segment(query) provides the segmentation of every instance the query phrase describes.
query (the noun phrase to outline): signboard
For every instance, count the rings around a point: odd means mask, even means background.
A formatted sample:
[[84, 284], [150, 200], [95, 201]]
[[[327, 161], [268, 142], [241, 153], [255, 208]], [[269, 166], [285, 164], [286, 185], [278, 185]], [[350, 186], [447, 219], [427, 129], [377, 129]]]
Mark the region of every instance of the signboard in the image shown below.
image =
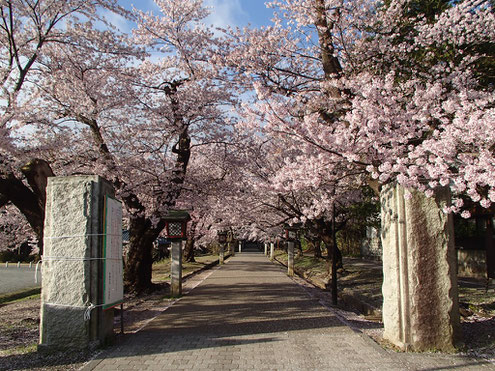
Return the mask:
[[104, 248], [103, 252], [104, 262], [103, 304], [103, 309], [108, 309], [123, 302], [123, 283], [122, 240], [122, 206], [121, 202], [112, 198], [107, 196], [105, 200], [104, 215]]

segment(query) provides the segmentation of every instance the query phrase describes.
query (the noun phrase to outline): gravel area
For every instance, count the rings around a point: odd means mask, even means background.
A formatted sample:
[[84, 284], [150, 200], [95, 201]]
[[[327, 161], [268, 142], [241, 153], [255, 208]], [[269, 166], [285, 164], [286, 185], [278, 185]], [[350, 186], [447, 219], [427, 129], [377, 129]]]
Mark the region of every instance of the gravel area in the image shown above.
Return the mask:
[[18, 301], [0, 306], [0, 344], [0, 370], [75, 370], [80, 368], [89, 355], [84, 353], [55, 353], [48, 355], [44, 355], [36, 352], [36, 347], [38, 342], [39, 330], [39, 321], [40, 301], [39, 296]]
[[[37, 352], [37, 346], [39, 335], [39, 320], [40, 302], [39, 295], [31, 298], [21, 300], [0, 306], [0, 349], [0, 370], [78, 370], [91, 358], [97, 355], [99, 351], [87, 352], [57, 352], [50, 354], [42, 354]], [[124, 328], [125, 334], [135, 333], [150, 320], [163, 311], [172, 303], [172, 299], [168, 298], [169, 292], [169, 285], [164, 285], [151, 295], [140, 297], [126, 297], [124, 307]], [[117, 342], [121, 341], [125, 336], [120, 333], [120, 311], [116, 310], [114, 324]]]

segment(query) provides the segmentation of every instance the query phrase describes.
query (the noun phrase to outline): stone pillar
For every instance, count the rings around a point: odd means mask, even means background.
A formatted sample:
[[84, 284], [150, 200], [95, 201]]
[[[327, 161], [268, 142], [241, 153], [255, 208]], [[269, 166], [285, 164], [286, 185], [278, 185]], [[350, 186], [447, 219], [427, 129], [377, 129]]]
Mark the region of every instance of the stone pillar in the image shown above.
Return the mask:
[[171, 245], [171, 255], [172, 259], [171, 264], [171, 297], [179, 297], [182, 293], [182, 240], [174, 240]]
[[294, 276], [294, 247], [295, 243], [293, 241], [289, 241], [288, 244], [288, 274], [290, 277]]
[[273, 261], [274, 259], [274, 244], [272, 241], [270, 244], [270, 261]]
[[228, 249], [233, 257], [234, 255], [235, 257], [235, 251], [234, 244], [232, 242], [228, 242]]
[[422, 193], [413, 190], [410, 197], [406, 197], [404, 188], [397, 185], [385, 185], [381, 192], [382, 241], [383, 249], [383, 309], [384, 337], [402, 349], [418, 351], [434, 350], [451, 351], [459, 338], [460, 332], [457, 283], [452, 216], [445, 214], [441, 209], [450, 203], [450, 192], [446, 189], [439, 189], [434, 198], [428, 198]]
[[[48, 177], [46, 208], [44, 231], [44, 253], [42, 257], [42, 284], [41, 297], [39, 350], [74, 349], [83, 349], [103, 344], [113, 336], [113, 309], [104, 310], [99, 305], [103, 303], [103, 287], [104, 265], [103, 257], [104, 207], [105, 195], [113, 196], [114, 192], [110, 183], [98, 176]], [[97, 305], [91, 312], [87, 309], [92, 305]], [[90, 316], [85, 319], [85, 314]]]
[[265, 241], [264, 246], [264, 255], [267, 256], [268, 254], [268, 245]]
[[224, 246], [221, 242], [220, 244], [219, 249], [219, 263], [220, 265], [224, 264]]
[[239, 241], [238, 244], [238, 252], [241, 253], [242, 251], [242, 241]]

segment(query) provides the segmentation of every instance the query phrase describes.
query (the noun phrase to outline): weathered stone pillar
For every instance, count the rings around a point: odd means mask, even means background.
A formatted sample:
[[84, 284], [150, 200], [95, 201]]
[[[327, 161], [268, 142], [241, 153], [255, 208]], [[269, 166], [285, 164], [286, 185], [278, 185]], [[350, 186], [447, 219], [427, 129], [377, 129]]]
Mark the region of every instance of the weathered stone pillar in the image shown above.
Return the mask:
[[266, 241], [264, 244], [264, 255], [267, 256], [268, 256], [268, 244]]
[[383, 306], [384, 337], [401, 348], [419, 351], [433, 350], [452, 351], [460, 333], [457, 283], [452, 216], [445, 214], [441, 209], [450, 203], [450, 192], [446, 189], [439, 189], [434, 198], [428, 198], [422, 193], [413, 190], [410, 197], [406, 197], [404, 188], [397, 185], [385, 185], [381, 192], [381, 207], [384, 281], [382, 290], [384, 299]]
[[291, 278], [294, 274], [294, 247], [295, 243], [293, 241], [289, 241], [288, 244], [288, 274]]
[[172, 259], [171, 264], [171, 293], [172, 297], [179, 297], [182, 293], [182, 240], [174, 240], [171, 244], [171, 255]]
[[272, 241], [270, 244], [270, 261], [273, 261], [274, 259], [274, 244]]
[[242, 241], [239, 241], [238, 244], [238, 250], [240, 254], [242, 251]]
[[[103, 344], [113, 335], [113, 309], [103, 310], [101, 305], [104, 301], [103, 293], [104, 261], [103, 257], [104, 211], [104, 200], [106, 195], [113, 196], [114, 192], [110, 183], [98, 176], [48, 177], [45, 224], [44, 229], [44, 249], [42, 271], [43, 275], [41, 297], [39, 350], [74, 349], [82, 349]], [[121, 220], [115, 220], [117, 230], [121, 233]], [[123, 278], [115, 276], [111, 278], [117, 280]]]
[[219, 249], [219, 263], [220, 265], [224, 264], [224, 246], [221, 242], [220, 244]]

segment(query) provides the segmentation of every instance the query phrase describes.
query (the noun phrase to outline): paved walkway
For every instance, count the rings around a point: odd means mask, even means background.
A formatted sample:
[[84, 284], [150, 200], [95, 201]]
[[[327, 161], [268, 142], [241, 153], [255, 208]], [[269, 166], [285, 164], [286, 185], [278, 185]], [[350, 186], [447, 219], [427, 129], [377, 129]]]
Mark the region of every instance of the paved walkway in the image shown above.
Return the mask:
[[106, 351], [84, 368], [88, 370], [233, 370], [415, 370], [479, 370], [492, 369], [492, 366], [476, 361], [459, 358], [450, 361], [447, 367], [429, 363], [427, 368], [417, 366], [417, 362], [411, 363], [404, 359], [384, 350], [367, 337], [353, 330], [340, 321], [335, 314], [310, 297], [300, 286], [286, 276], [285, 271], [261, 254], [243, 254], [231, 258], [227, 264], [216, 270], [202, 283], [151, 322], [141, 331], [128, 337], [124, 343]]

